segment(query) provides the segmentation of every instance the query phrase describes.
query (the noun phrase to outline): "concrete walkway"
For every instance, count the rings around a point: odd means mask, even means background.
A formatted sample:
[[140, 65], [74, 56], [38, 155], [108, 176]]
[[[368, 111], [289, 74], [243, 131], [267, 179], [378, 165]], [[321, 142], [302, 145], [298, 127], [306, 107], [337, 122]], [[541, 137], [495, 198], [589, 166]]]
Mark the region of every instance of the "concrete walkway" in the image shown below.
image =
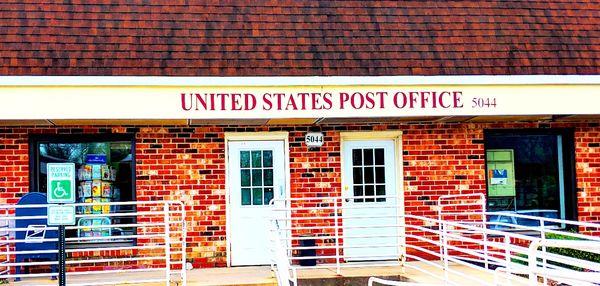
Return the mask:
[[[366, 279], [371, 276], [384, 277], [391, 280], [444, 285], [441, 279], [443, 271], [438, 267], [419, 262], [409, 262], [403, 273], [401, 266], [371, 266], [364, 264], [359, 267], [352, 267], [342, 268], [340, 275], [336, 273], [335, 268], [311, 269], [298, 270], [298, 275], [303, 284], [310, 285], [366, 285]], [[211, 268], [189, 270], [187, 274], [188, 286], [232, 286], [236, 285], [261, 286], [278, 285], [268, 265], [251, 267]], [[80, 275], [69, 277], [68, 285], [88, 285], [92, 283], [101, 281], [112, 285], [145, 286], [164, 285], [164, 283], [130, 283], [142, 279], [153, 279], [162, 277], [164, 270], [145, 273], [126, 273], [80, 276]], [[454, 265], [450, 268], [458, 273], [449, 273], [450, 281], [462, 281], [468, 285], [474, 284], [473, 278], [488, 284], [493, 285], [494, 276], [487, 272], [460, 265]], [[58, 285], [56, 280], [35, 278], [37, 279], [28, 279], [17, 283], [11, 282], [10, 285], [24, 286], [29, 285]], [[414, 269], [418, 267], [421, 271]], [[355, 279], [361, 277], [365, 279]]]

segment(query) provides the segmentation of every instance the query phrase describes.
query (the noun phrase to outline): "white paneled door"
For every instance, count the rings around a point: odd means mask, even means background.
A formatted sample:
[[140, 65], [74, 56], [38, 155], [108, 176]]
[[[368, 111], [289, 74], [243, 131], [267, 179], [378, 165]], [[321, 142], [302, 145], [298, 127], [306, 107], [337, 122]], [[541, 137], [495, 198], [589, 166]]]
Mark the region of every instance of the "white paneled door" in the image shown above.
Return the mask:
[[393, 140], [367, 140], [363, 141], [349, 141], [343, 142], [343, 161], [342, 172], [344, 204], [343, 221], [344, 243], [344, 256], [347, 261], [382, 260], [395, 259], [399, 258], [397, 205], [395, 148]]
[[285, 198], [285, 178], [284, 141], [234, 141], [228, 143], [228, 171], [229, 205], [230, 258], [232, 266], [251, 265], [265, 265], [270, 263], [270, 257], [268, 233], [268, 225], [271, 214], [270, 201], [275, 198]]

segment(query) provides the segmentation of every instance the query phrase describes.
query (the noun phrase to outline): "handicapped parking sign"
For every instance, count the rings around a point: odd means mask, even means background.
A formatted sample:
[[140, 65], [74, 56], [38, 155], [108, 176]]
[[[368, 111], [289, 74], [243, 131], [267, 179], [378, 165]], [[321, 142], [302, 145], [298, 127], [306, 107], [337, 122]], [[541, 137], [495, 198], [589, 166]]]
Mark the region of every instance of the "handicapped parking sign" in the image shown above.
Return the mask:
[[47, 203], [75, 203], [75, 163], [47, 163]]

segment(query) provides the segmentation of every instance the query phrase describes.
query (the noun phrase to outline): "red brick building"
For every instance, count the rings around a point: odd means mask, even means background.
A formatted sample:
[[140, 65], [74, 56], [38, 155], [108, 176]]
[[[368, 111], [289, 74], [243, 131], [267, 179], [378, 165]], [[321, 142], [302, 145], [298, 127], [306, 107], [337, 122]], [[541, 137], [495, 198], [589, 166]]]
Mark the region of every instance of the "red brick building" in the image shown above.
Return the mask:
[[[523, 212], [591, 222], [600, 222], [600, 60], [599, 3], [595, 1], [253, 1], [169, 1], [125, 3], [107, 1], [40, 4], [34, 1], [0, 3], [0, 100], [0, 203], [13, 204], [27, 192], [45, 192], [45, 164], [51, 162], [75, 162], [79, 168], [86, 165], [86, 155], [101, 153], [109, 157], [117, 173], [114, 187], [121, 191], [117, 200], [182, 200], [188, 213], [188, 258], [196, 267], [265, 264], [260, 255], [250, 255], [261, 236], [255, 220], [273, 197], [367, 196], [353, 203], [381, 203], [378, 196], [395, 196], [405, 206], [397, 212], [435, 216], [437, 197], [447, 194], [483, 193], [488, 197], [488, 210]], [[305, 141], [308, 132], [322, 132], [322, 146], [309, 148]]]

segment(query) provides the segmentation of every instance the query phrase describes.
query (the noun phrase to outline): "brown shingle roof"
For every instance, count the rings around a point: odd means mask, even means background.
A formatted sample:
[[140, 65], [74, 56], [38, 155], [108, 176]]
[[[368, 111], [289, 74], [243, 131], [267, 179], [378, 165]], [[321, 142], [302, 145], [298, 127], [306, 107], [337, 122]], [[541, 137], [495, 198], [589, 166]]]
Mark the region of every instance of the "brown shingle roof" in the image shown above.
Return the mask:
[[40, 0], [0, 0], [0, 75], [164, 75], [197, 76], [312, 75], [455, 75], [478, 74], [484, 75], [537, 74], [600, 74], [600, 0], [465, 0], [415, 1], [265, 0], [63, 0], [61, 4]]

